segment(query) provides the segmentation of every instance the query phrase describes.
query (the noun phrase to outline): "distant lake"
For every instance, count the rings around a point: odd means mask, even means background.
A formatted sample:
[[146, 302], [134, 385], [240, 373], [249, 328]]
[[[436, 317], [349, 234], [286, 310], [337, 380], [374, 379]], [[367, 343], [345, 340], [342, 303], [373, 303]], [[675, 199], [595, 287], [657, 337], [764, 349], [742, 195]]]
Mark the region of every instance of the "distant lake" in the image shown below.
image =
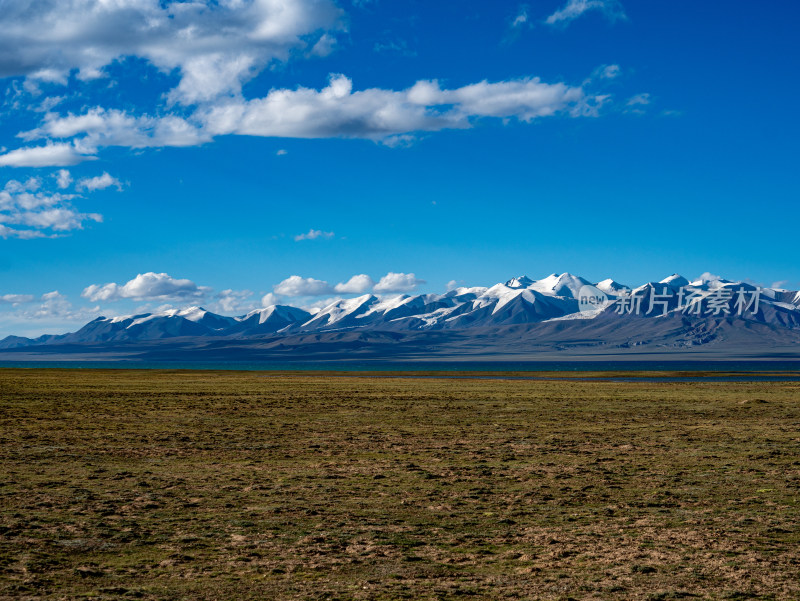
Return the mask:
[[[272, 371], [304, 371], [375, 372], [377, 376], [381, 372], [439, 372], [453, 376], [461, 372], [525, 372], [531, 374], [516, 379], [537, 379], [536, 372], [623, 372], [650, 371], [688, 372], [721, 372], [719, 376], [664, 376], [627, 378], [623, 377], [589, 378], [598, 381], [675, 381], [800, 381], [800, 360], [792, 361], [579, 361], [496, 362], [446, 361], [393, 362], [359, 361], [236, 362], [126, 361], [60, 361], [10, 361], [0, 362], [0, 368], [128, 369], [211, 370]], [[764, 372], [794, 372], [794, 374], [769, 374]], [[743, 375], [723, 372], [748, 372]]]

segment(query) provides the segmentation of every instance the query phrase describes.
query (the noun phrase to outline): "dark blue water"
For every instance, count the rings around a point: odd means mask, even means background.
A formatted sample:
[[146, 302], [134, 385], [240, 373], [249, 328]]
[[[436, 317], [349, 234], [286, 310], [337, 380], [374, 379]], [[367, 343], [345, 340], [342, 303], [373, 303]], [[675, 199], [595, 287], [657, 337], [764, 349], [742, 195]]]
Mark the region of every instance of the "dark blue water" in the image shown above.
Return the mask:
[[[435, 375], [421, 375], [410, 373], [406, 375], [391, 374], [387, 375], [360, 375], [335, 374], [334, 377], [352, 377], [412, 379], [441, 379], [445, 378], [482, 380], [521, 381], [550, 381], [617, 382], [636, 383], [647, 382], [658, 383], [683, 382], [800, 382], [800, 374], [795, 375], [783, 374], [749, 374], [678, 376], [611, 376], [561, 377], [548, 375], [538, 376], [475, 375], [457, 375], [445, 372]], [[264, 375], [268, 378], [272, 376]]]
[[751, 372], [754, 376], [766, 372], [794, 372], [800, 374], [800, 359], [791, 361], [617, 361], [576, 361], [496, 362], [446, 361], [392, 362], [346, 361], [229, 362], [135, 361], [130, 360], [112, 361], [0, 361], [0, 368], [56, 368], [79, 369], [150, 369], [276, 371], [304, 371], [321, 370], [351, 372], [356, 371], [374, 372], [403, 371], [463, 372], [470, 371], [495, 372], [531, 372], [554, 371], [562, 372], [647, 371], [695, 372], [699, 371], [722, 372]]
[[[198, 370], [231, 370], [264, 372], [265, 378], [278, 371], [329, 371], [344, 372], [340, 377], [347, 377], [347, 372], [371, 372], [378, 378], [382, 372], [410, 372], [406, 375], [390, 375], [397, 378], [461, 378], [491, 380], [547, 380], [611, 382], [647, 382], [658, 383], [681, 382], [800, 382], [800, 361], [637, 361], [505, 362], [326, 362], [290, 362], [276, 363], [242, 362], [141, 362], [129, 361], [70, 361], [0, 362], [0, 368], [121, 369]], [[669, 376], [624, 376], [568, 377], [568, 372], [616, 372], [656, 371], [687, 372], [683, 375]], [[544, 372], [563, 372], [566, 377], [535, 375]], [[531, 375], [506, 376], [499, 372], [523, 372]], [[490, 372], [486, 375], [459, 375], [459, 372], [476, 372]], [[719, 375], [690, 375], [701, 372], [719, 372]], [[423, 375], [411, 373], [421, 371], [434, 372], [438, 375]]]

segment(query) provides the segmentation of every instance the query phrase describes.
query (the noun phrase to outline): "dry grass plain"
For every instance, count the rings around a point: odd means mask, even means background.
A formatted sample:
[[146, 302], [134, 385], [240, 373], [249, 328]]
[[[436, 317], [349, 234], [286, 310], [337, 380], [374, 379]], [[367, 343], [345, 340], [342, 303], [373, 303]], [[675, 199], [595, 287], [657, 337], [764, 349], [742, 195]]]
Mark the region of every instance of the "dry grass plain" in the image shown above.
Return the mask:
[[289, 373], [43, 370], [0, 370], [0, 599], [374, 600], [531, 599], [800, 599], [800, 383], [683, 383], [361, 378]]

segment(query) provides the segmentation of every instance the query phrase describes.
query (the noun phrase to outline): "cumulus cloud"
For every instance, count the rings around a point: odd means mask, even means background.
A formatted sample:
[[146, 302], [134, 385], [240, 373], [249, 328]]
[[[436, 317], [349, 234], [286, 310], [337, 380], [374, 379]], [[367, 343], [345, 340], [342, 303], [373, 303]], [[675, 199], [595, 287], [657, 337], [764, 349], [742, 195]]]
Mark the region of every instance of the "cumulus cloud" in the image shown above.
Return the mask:
[[[203, 131], [199, 124], [192, 123], [181, 117], [170, 115], [161, 117], [135, 116], [119, 110], [96, 107], [81, 115], [68, 114], [64, 116], [49, 112], [42, 123], [38, 128], [18, 134], [21, 139], [28, 141], [45, 138], [65, 139], [80, 137], [81, 144], [88, 154], [95, 152], [98, 147], [111, 146], [121, 146], [131, 148], [164, 147], [182, 147], [195, 146], [210, 141], [210, 135]], [[55, 146], [69, 146], [63, 144]]]
[[[338, 33], [346, 31], [345, 12], [332, 0], [34, 0], [30, 2], [5, 2], [0, 13], [0, 77], [26, 77], [22, 88], [35, 95], [46, 85], [61, 85], [107, 77], [106, 66], [136, 56], [175, 80], [152, 116], [135, 109], [121, 110], [97, 106], [77, 112], [55, 112], [63, 97], [53, 96], [36, 105], [45, 114], [36, 128], [17, 134], [28, 146], [0, 152], [0, 167], [69, 167], [96, 157], [101, 148], [116, 146], [135, 149], [205, 145], [221, 134], [294, 138], [361, 138], [396, 146], [409, 145], [420, 133], [469, 128], [484, 119], [527, 122], [550, 116], [595, 116], [609, 97], [593, 95], [585, 84], [547, 83], [533, 76], [494, 82], [484, 81], [446, 89], [435, 80], [421, 81], [406, 89], [356, 89], [347, 76], [333, 73], [321, 87], [276, 88], [260, 98], [245, 98], [242, 86], [274, 63], [295, 56], [324, 56], [336, 48]], [[614, 19], [626, 16], [617, 0], [568, 0], [566, 6], [549, 17], [547, 23], [565, 23], [590, 10], [597, 10]], [[511, 30], [531, 25], [529, 10], [523, 3], [511, 16]], [[62, 190], [71, 184], [69, 172], [64, 171]]]
[[17, 313], [17, 317], [24, 320], [54, 320], [85, 321], [99, 316], [100, 312], [99, 307], [83, 307], [75, 309], [69, 301], [66, 296], [57, 291], [52, 291], [41, 296], [39, 304], [33, 308]]
[[64, 295], [57, 291], [53, 291], [48, 293], [43, 294], [41, 298], [42, 303], [30, 316], [38, 319], [57, 317], [62, 317], [71, 312], [72, 307]]
[[207, 287], [199, 286], [189, 279], [175, 279], [165, 273], [148, 272], [137, 276], [125, 284], [109, 283], [101, 285], [95, 284], [89, 286], [84, 289], [81, 296], [93, 302], [102, 301], [116, 301], [124, 299], [145, 300], [203, 300], [211, 290]]
[[517, 119], [526, 122], [564, 112], [574, 116], [581, 115], [580, 105], [591, 101], [580, 87], [573, 87], [562, 83], [548, 84], [536, 78], [525, 78], [491, 83], [485, 81], [453, 89], [442, 89], [437, 81], [420, 81], [410, 88], [398, 91], [375, 88], [354, 92], [352, 81], [343, 74], [331, 75], [328, 86], [319, 90], [305, 88], [272, 90], [266, 97], [247, 101], [239, 100], [219, 104], [199, 112], [198, 117], [203, 123], [204, 130], [213, 135], [234, 134], [271, 137], [316, 138], [342, 137], [381, 140], [407, 133], [471, 127], [474, 119], [485, 118]]
[[102, 222], [102, 217], [97, 214], [92, 214], [86, 215], [76, 212], [70, 208], [62, 207], [53, 207], [42, 210], [22, 212], [18, 214], [12, 219], [9, 220], [10, 223], [18, 224], [30, 227], [36, 230], [42, 230], [51, 229], [55, 232], [61, 232], [82, 229], [83, 224], [86, 220], [90, 220], [98, 222]]
[[101, 190], [114, 186], [119, 190], [122, 190], [122, 185], [120, 181], [106, 172], [105, 171], [102, 175], [90, 178], [83, 178], [77, 182], [76, 188], [90, 191]]
[[299, 307], [300, 308], [312, 314], [316, 314], [321, 310], [344, 299], [341, 297], [329, 297], [331, 298], [322, 299], [307, 303]]
[[335, 292], [342, 294], [361, 294], [368, 291], [374, 287], [375, 283], [369, 275], [362, 274], [352, 276], [347, 282], [338, 283], [334, 288]]
[[267, 307], [275, 305], [280, 304], [280, 298], [273, 293], [266, 293], [261, 299], [261, 307]]
[[17, 306], [21, 304], [29, 303], [33, 301], [35, 297], [33, 295], [15, 294], [6, 294], [4, 295], [0, 295], [0, 303], [5, 304], [10, 304], [13, 306]]
[[24, 182], [15, 180], [8, 181], [0, 192], [0, 237], [28, 239], [58, 235], [69, 231], [82, 229], [86, 222], [102, 222], [102, 216], [95, 213], [83, 214], [72, 208], [71, 202], [76, 195], [59, 192], [49, 192], [43, 188], [43, 181], [39, 178], [30, 178]]
[[601, 11], [607, 19], [613, 22], [619, 20], [625, 20], [627, 17], [621, 4], [618, 0], [568, 0], [565, 6], [555, 12], [545, 19], [545, 23], [552, 25], [560, 25], [564, 26], [586, 13], [593, 10]]
[[722, 277], [718, 275], [714, 274], [710, 272], [703, 272], [696, 280], [692, 281], [692, 285], [707, 285], [711, 288], [715, 288], [723, 285], [726, 280]]
[[275, 294], [288, 297], [304, 297], [329, 295], [334, 293], [343, 294], [361, 294], [372, 291], [376, 293], [409, 292], [426, 283], [424, 280], [417, 279], [414, 274], [389, 272], [376, 283], [371, 277], [365, 274], [354, 275], [345, 282], [341, 282], [332, 287], [327, 281], [293, 275], [276, 285], [273, 290]]
[[330, 76], [328, 86], [321, 88], [272, 89], [265, 97], [248, 100], [238, 97], [203, 105], [187, 116], [165, 115], [157, 117], [130, 114], [120, 110], [95, 107], [82, 114], [48, 113], [38, 127], [17, 135], [28, 142], [41, 139], [49, 140], [47, 146], [13, 150], [0, 158], [11, 163], [62, 166], [91, 158], [101, 147], [118, 146], [132, 148], [197, 146], [222, 135], [239, 135], [292, 138], [359, 138], [379, 141], [391, 146], [408, 145], [416, 133], [469, 128], [480, 119], [516, 120], [526, 122], [561, 114], [572, 117], [593, 116], [609, 97], [589, 94], [582, 86], [571, 86], [564, 83], [546, 83], [531, 77], [495, 82], [484, 81], [452, 89], [442, 88], [437, 80], [421, 81], [404, 90], [375, 89], [355, 90], [349, 77], [336, 73]]
[[65, 189], [69, 187], [72, 183], [73, 179], [69, 171], [65, 169], [62, 169], [57, 172], [56, 177], [57, 186], [61, 189]]
[[4, 3], [0, 21], [3, 35], [0, 39], [0, 77], [26, 76], [30, 79], [64, 84], [70, 71], [77, 70], [79, 79], [87, 80], [103, 76], [102, 69], [116, 60], [131, 56], [141, 57], [166, 73], [177, 68], [182, 78], [169, 97], [174, 102], [191, 103], [206, 100], [222, 94], [237, 94], [243, 85], [273, 60], [286, 60], [292, 50], [320, 43], [322, 36], [343, 29], [343, 12], [330, 0], [200, 0], [194, 1], [124, 0], [111, 2], [107, 0], [35, 0], [31, 2]]
[[373, 289], [375, 293], [392, 292], [408, 292], [412, 291], [419, 286], [427, 283], [423, 280], [417, 279], [414, 273], [401, 273], [389, 272], [387, 275], [383, 276]]
[[253, 292], [249, 290], [239, 290], [227, 289], [217, 293], [214, 297], [215, 301], [209, 308], [211, 311], [221, 313], [243, 313], [251, 310], [255, 307], [255, 303], [249, 299], [253, 296]]
[[336, 37], [325, 32], [319, 39], [309, 52], [310, 55], [315, 56], [323, 57], [327, 56], [333, 52], [337, 43]]
[[312, 240], [320, 238], [329, 239], [334, 237], [334, 232], [327, 232], [319, 230], [310, 229], [307, 233], [294, 236], [294, 241]]
[[71, 331], [91, 320], [103, 314], [109, 315], [109, 312], [101, 312], [99, 306], [84, 306], [74, 307], [66, 296], [57, 291], [53, 291], [42, 295], [38, 299], [30, 295], [6, 295], [11, 297], [20, 296], [24, 302], [16, 303], [8, 303], [15, 309], [0, 311], [0, 328], [20, 336], [36, 337], [45, 334], [51, 334]]
[[79, 152], [74, 144], [64, 143], [49, 143], [44, 146], [19, 148], [0, 155], [0, 166], [21, 167], [72, 166], [87, 160], [91, 160], [95, 158]]
[[274, 292], [279, 295], [291, 297], [314, 296], [329, 294], [334, 291], [327, 282], [311, 278], [304, 278], [297, 275], [293, 275], [279, 283], [274, 288]]

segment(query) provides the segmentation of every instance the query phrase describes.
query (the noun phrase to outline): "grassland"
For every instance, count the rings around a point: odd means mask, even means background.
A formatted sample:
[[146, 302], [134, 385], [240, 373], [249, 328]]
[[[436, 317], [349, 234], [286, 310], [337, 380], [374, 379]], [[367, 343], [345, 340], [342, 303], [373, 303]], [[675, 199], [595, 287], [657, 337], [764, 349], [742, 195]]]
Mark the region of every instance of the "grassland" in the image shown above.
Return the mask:
[[222, 372], [0, 370], [0, 599], [371, 599], [800, 599], [800, 383], [637, 383], [394, 378]]

